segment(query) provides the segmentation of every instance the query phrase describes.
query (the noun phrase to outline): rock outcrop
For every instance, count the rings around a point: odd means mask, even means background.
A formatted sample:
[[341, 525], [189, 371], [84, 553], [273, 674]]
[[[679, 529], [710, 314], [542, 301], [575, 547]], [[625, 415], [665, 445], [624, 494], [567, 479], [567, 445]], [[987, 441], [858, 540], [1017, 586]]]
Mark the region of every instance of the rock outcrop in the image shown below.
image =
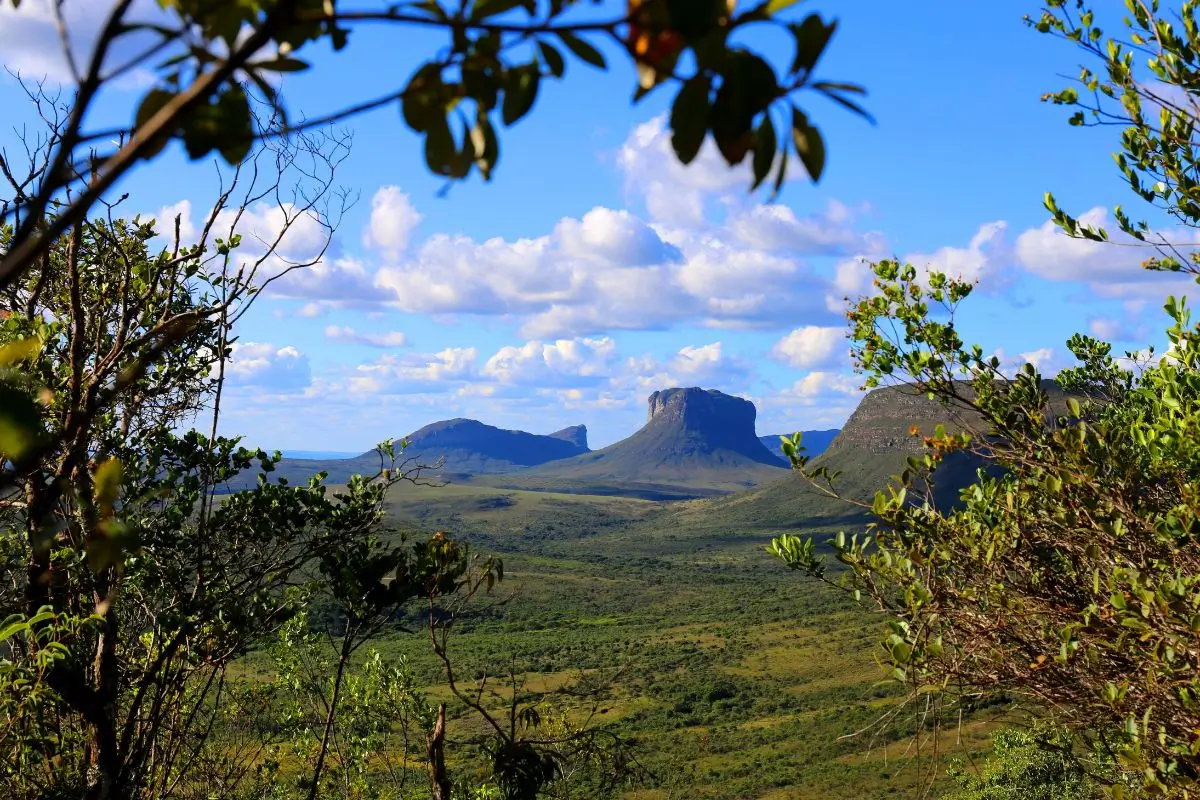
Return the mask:
[[654, 434], [667, 451], [682, 449], [689, 452], [697, 448], [703, 451], [717, 452], [723, 450], [739, 453], [756, 462], [772, 463], [771, 454], [758, 439], [755, 430], [756, 408], [752, 402], [714, 390], [695, 388], [673, 388], [652, 393], [648, 399], [648, 414], [646, 427], [625, 442], [631, 442], [647, 433]]
[[[968, 429], [980, 431], [985, 427], [973, 412], [945, 405], [918, 392], [910, 385], [904, 384], [874, 389], [863, 397], [858, 406], [828, 448], [829, 456], [848, 449], [873, 454], [897, 454], [905, 457], [922, 452], [922, 436], [931, 435], [939, 423], [949, 431]], [[1043, 380], [1042, 387], [1049, 397], [1049, 416], [1065, 413], [1065, 394], [1052, 380]], [[970, 387], [964, 383], [961, 391], [970, 397]], [[910, 431], [914, 425], [920, 432], [915, 437]]]
[[691, 387], [657, 391], [649, 396], [647, 423], [631, 436], [602, 450], [535, 468], [531, 473], [560, 479], [613, 481], [661, 484], [719, 486], [725, 489], [755, 485], [778, 474], [782, 464], [758, 439], [755, 430], [756, 409], [750, 401], [717, 391]]
[[549, 437], [560, 439], [572, 443], [582, 451], [590, 451], [587, 439], [587, 429], [585, 425], [575, 425], [550, 434]]

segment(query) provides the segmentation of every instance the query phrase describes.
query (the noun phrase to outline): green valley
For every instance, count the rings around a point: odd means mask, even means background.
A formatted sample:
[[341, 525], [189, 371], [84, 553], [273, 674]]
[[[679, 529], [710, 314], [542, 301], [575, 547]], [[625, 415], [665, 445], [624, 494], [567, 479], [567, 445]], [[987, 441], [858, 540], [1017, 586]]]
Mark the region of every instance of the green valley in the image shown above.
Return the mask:
[[[918, 730], [923, 707], [913, 706], [884, 722], [904, 691], [888, 681], [873, 655], [883, 623], [846, 597], [798, 580], [763, 551], [774, 530], [694, 507], [712, 502], [658, 503], [621, 498], [488, 489], [453, 485], [444, 487], [397, 487], [388, 504], [389, 522], [400, 527], [452, 531], [479, 549], [503, 556], [506, 576], [499, 593], [514, 592], [512, 599], [466, 620], [452, 642], [462, 670], [502, 677], [514, 666], [532, 686], [552, 685], [582, 670], [622, 675], [593, 724], [610, 725], [637, 742], [635, 754], [648, 773], [621, 793], [635, 798], [885, 798], [924, 786], [932, 775], [944, 779], [945, 754], [982, 752], [995, 719], [995, 710], [969, 715], [952, 730]], [[383, 654], [405, 653], [433, 687], [439, 683], [439, 671], [420, 636], [399, 636], [379, 643]], [[465, 745], [478, 730], [464, 713], [457, 734]], [[930, 761], [934, 735], [940, 737], [941, 768]], [[746, 499], [734, 495], [715, 508], [736, 507]]]

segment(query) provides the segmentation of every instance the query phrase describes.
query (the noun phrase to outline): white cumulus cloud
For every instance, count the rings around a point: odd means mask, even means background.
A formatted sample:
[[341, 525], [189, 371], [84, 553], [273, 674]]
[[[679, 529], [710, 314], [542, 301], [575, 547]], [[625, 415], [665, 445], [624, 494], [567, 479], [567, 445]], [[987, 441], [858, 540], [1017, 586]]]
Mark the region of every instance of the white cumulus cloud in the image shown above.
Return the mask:
[[379, 333], [361, 332], [349, 327], [330, 325], [325, 328], [325, 337], [330, 340], [341, 343], [362, 345], [380, 348], [399, 348], [405, 346], [407, 338], [403, 332], [395, 331], [390, 331]]
[[826, 327], [809, 325], [794, 330], [777, 342], [772, 349], [772, 355], [790, 366], [800, 369], [810, 369], [820, 366], [826, 366], [839, 360], [845, 360], [849, 349], [846, 343], [846, 330], [842, 327]]
[[830, 283], [800, 258], [784, 253], [769, 253], [715, 233], [651, 226], [627, 212], [598, 208], [578, 219], [564, 219], [546, 236], [510, 241], [498, 237], [479, 243], [465, 236], [434, 235], [409, 260], [381, 268], [376, 279], [379, 287], [391, 292], [390, 304], [408, 313], [497, 315], [520, 318], [522, 337], [540, 340], [577, 337], [617, 330], [654, 330], [687, 323], [742, 328], [769, 326], [796, 315], [831, 317], [821, 300]]
[[349, 391], [354, 394], [413, 394], [425, 392], [449, 392], [474, 374], [478, 350], [470, 348], [448, 348], [433, 354], [416, 353], [403, 355], [388, 354], [375, 361], [359, 365], [348, 381]]
[[592, 338], [561, 339], [552, 342], [530, 341], [520, 346], [505, 346], [488, 359], [481, 371], [483, 376], [508, 384], [536, 385], [542, 387], [592, 385], [608, 377], [612, 369], [616, 352], [615, 342], [610, 337]]
[[[0, 5], [0, 57], [6, 67], [34, 80], [45, 78], [57, 83], [72, 83], [73, 79], [58, 28], [54, 5], [60, 5], [67, 42], [80, 70], [85, 70], [113, 7], [113, 4], [93, 1], [56, 3], [56, 0], [23, 0], [16, 9], [8, 0]], [[110, 48], [105, 63], [108, 70], [137, 56], [157, 42], [159, 37], [146, 30], [131, 30], [118, 38]], [[127, 23], [166, 23], [171, 19], [154, 0], [134, 0], [124, 18]], [[136, 69], [113, 84], [116, 88], [141, 88], [154, 80], [147, 69]]]
[[372, 198], [371, 211], [368, 223], [363, 232], [363, 242], [365, 247], [378, 249], [390, 260], [396, 259], [407, 249], [412, 233], [423, 217], [412, 204], [408, 195], [404, 193], [396, 186], [383, 186], [377, 190]]
[[[1118, 231], [1104, 208], [1096, 207], [1077, 217], [1082, 225], [1103, 228], [1109, 232], [1111, 241], [1106, 243], [1068, 237], [1051, 221], [1022, 233], [1016, 241], [1016, 254], [1024, 268], [1031, 273], [1047, 280], [1059, 282], [1075, 282], [1084, 284], [1098, 297], [1129, 300], [1162, 298], [1171, 293], [1186, 292], [1195, 286], [1191, 279], [1147, 270], [1142, 267], [1142, 262], [1157, 254], [1152, 248]], [[1186, 252], [1200, 245], [1200, 232], [1179, 229], [1159, 231], [1148, 234], [1151, 241], [1167, 241], [1179, 246]]]
[[256, 342], [236, 342], [231, 347], [231, 354], [225, 368], [226, 381], [231, 388], [255, 388], [273, 392], [287, 393], [304, 391], [313, 382], [308, 358], [293, 347]]
[[854, 227], [855, 218], [844, 205], [832, 200], [824, 214], [800, 217], [790, 207], [780, 204], [762, 204], [731, 214], [727, 224], [734, 238], [745, 245], [768, 251], [786, 251], [797, 254], [816, 255], [844, 255], [852, 252], [879, 251], [884, 237], [878, 232], [860, 232]]
[[911, 254], [904, 259], [913, 265], [922, 276], [935, 271], [956, 279], [979, 284], [980, 291], [993, 291], [1003, 287], [1009, 281], [1012, 252], [1006, 241], [1007, 222], [995, 221], [981, 226], [965, 248], [949, 246], [941, 248], [930, 254]]

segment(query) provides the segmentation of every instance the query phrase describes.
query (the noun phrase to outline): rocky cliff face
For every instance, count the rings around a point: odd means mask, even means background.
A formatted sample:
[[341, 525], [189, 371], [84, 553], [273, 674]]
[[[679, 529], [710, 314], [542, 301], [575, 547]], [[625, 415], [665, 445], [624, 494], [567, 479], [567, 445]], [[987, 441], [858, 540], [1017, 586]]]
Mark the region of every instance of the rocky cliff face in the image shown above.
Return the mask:
[[[864, 396], [827, 451], [831, 454], [850, 449], [856, 449], [874, 454], [897, 453], [906, 456], [922, 452], [922, 436], [931, 435], [938, 424], [944, 425], [948, 431], [961, 430], [965, 427], [978, 429], [982, 427], [977, 416], [961, 409], [946, 406], [919, 393], [906, 384], [875, 389]], [[1053, 381], [1045, 380], [1041, 386], [1050, 398], [1050, 416], [1066, 412], [1064, 394]], [[909, 430], [915, 425], [919, 430], [920, 436], [913, 436]], [[964, 386], [963, 391], [970, 397], [969, 387]]]
[[646, 430], [671, 431], [682, 440], [695, 440], [697, 444], [715, 449], [728, 449], [757, 458], [766, 450], [758, 440], [755, 428], [756, 409], [752, 402], [717, 391], [697, 388], [673, 388], [652, 393], [648, 399], [648, 414]]
[[890, 453], [916, 454], [922, 451], [922, 440], [908, 432], [916, 424], [923, 435], [929, 435], [938, 424], [946, 425], [948, 430], [955, 426], [955, 412], [906, 386], [896, 386], [877, 389], [865, 395], [829, 448], [830, 453], [852, 448], [875, 454]]
[[550, 434], [550, 437], [566, 441], [574, 445], [582, 451], [589, 451], [587, 436], [587, 429], [585, 425], [575, 425]]
[[757, 411], [751, 402], [716, 391], [697, 388], [675, 388], [654, 392], [648, 399], [648, 416], [646, 424], [630, 437], [601, 450], [535, 468], [534, 474], [573, 480], [600, 479], [651, 484], [702, 485], [726, 489], [750, 486], [778, 476], [783, 465], [757, 438], [754, 425]]

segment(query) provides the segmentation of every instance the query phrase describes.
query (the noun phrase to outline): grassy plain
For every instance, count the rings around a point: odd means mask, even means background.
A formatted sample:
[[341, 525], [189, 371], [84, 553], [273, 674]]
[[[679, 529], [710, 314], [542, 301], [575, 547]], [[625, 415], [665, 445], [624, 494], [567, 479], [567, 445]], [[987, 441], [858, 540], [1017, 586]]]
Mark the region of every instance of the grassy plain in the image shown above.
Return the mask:
[[[451, 650], [463, 675], [521, 673], [528, 689], [552, 690], [578, 673], [621, 674], [598, 720], [637, 740], [639, 758], [652, 777], [625, 793], [640, 800], [684, 798], [873, 798], [917, 796], [930, 775], [945, 771], [924, 757], [936, 739], [941, 750], [969, 754], [983, 749], [994, 718], [982, 711], [939, 733], [918, 732], [923, 707], [909, 707], [882, 726], [872, 726], [897, 705], [900, 689], [884, 682], [873, 652], [882, 623], [836, 591], [802, 580], [769, 557], [762, 548], [780, 529], [796, 527], [800, 517], [753, 511], [734, 498], [668, 504], [620, 497], [533, 492], [468, 485], [398, 488], [390, 500], [389, 515], [394, 527], [416, 531], [446, 530], [505, 560], [504, 592], [516, 594], [502, 605], [486, 605], [462, 623]], [[378, 643], [385, 655], [404, 653], [437, 696], [445, 691], [425, 641], [419, 636], [396, 636]], [[451, 736], [466, 744], [479, 730], [462, 716], [452, 726]], [[821, 523], [830, 531], [835, 518], [826, 514]]]

